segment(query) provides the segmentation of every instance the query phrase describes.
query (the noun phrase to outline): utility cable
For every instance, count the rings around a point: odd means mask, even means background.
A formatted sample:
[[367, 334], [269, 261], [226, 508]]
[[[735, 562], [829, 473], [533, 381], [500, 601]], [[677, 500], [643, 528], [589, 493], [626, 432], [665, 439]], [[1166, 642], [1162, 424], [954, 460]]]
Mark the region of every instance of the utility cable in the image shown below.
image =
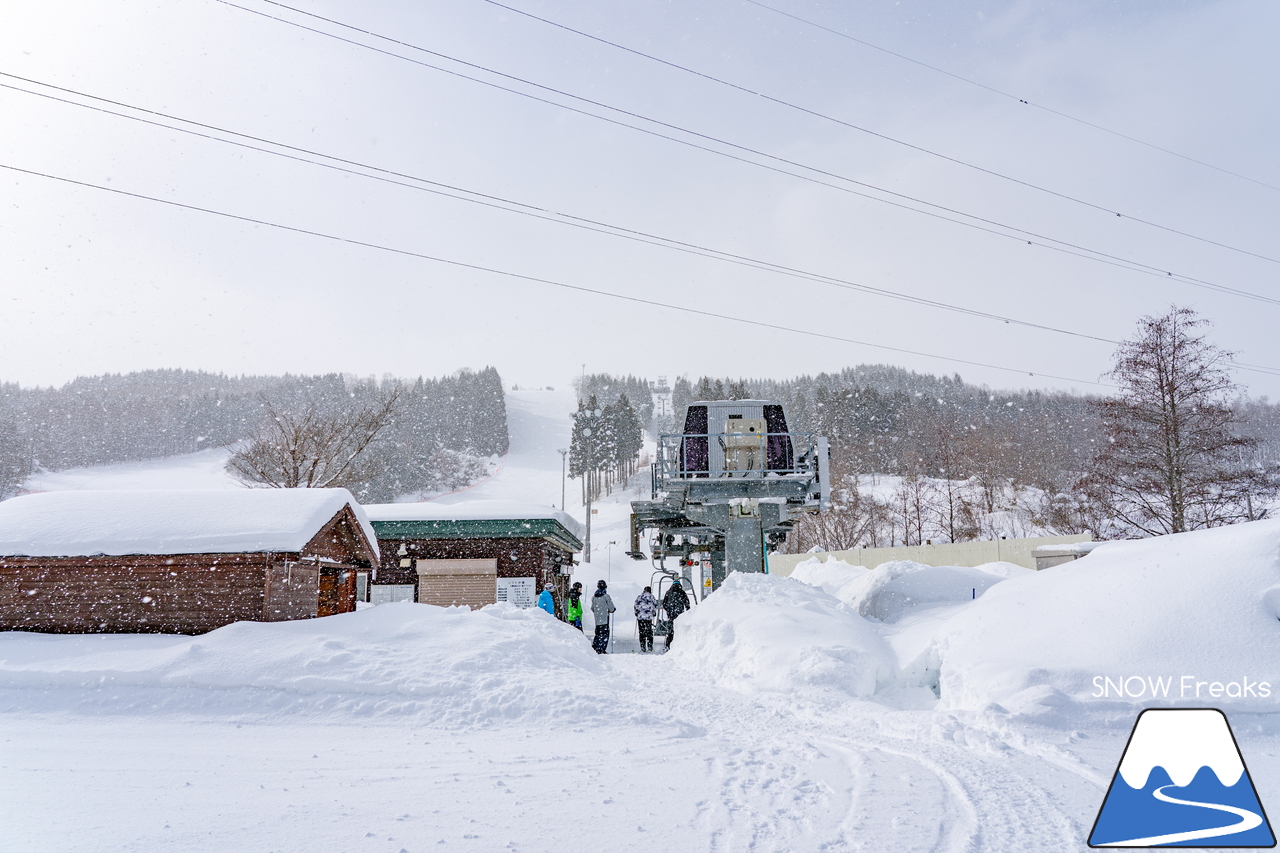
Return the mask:
[[[354, 166], [394, 177], [384, 177], [213, 135], [2, 83], [0, 87], [205, 139], [394, 185], [589, 231], [779, 274], [976, 317], [1113, 345], [1121, 344], [1117, 340], [1036, 323], [841, 279], [603, 222], [572, 215], [502, 197], [434, 181], [224, 128], [1, 72], [3, 76], [175, 121]], [[1233, 361], [1234, 367], [1270, 375], [1280, 375], [1280, 369]], [[396, 177], [418, 182], [411, 185]]]
[[[688, 67], [519, 9], [494, 0], [482, 0], [489, 4], [614, 48], [785, 107], [906, 148], [1097, 211], [1124, 218], [1156, 229], [1228, 250], [1275, 263], [1280, 263], [1278, 259], [1118, 211], [1102, 205], [945, 154], [797, 104], [701, 71]], [[313, 14], [273, 0], [259, 1], [307, 15]]]
[[187, 210], [375, 250], [538, 284], [625, 301], [632, 303], [805, 336], [960, 364], [1016, 374], [1108, 388], [1116, 387], [1106, 383], [1061, 376], [869, 342], [762, 321], [720, 314], [710, 311], [591, 288], [384, 245], [179, 202], [0, 163], [0, 168], [18, 173]]
[[[222, 4], [319, 35], [561, 109], [756, 167], [856, 196], [1009, 239], [1020, 240], [1049, 249], [1113, 266], [1140, 271], [1255, 300], [1275, 303], [1274, 299], [1100, 251], [948, 207], [756, 150], [574, 95], [426, 49], [340, 23], [344, 27], [547, 91], [771, 160], [928, 207], [943, 213], [919, 209], [905, 203], [891, 200], [724, 151], [561, 103], [526, 92], [426, 62], [225, 0], [217, 0]], [[944, 212], [974, 221], [968, 222], [952, 218]]]
[[790, 19], [951, 78], [1059, 117], [1169, 155], [1272, 190], [1280, 190], [1279, 186], [1248, 176], [1147, 141], [1033, 101], [895, 51], [756, 0], [743, 1]]
[[[371, 175], [361, 171], [193, 130], [6, 84], [0, 82], [0, 87], [113, 116], [287, 159], [491, 208], [659, 247], [842, 288], [1014, 325], [1115, 345], [1116, 340], [1013, 318], [959, 305], [929, 299], [779, 264], [604, 222], [571, 215], [506, 198], [434, 181], [239, 132], [45, 83], [38, 85], [180, 122], [380, 173]], [[427, 185], [421, 186], [395, 179], [401, 178]], [[27, 80], [0, 71], [0, 76]]]

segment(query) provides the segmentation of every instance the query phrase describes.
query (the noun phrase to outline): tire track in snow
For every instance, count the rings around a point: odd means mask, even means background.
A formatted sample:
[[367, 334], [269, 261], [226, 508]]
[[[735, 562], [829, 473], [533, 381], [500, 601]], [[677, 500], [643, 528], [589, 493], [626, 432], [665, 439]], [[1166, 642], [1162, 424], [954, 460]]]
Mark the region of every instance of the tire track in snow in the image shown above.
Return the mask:
[[892, 838], [896, 850], [944, 851], [954, 853], [969, 850], [977, 833], [977, 813], [959, 781], [941, 767], [905, 753], [889, 750], [882, 744], [825, 741], [827, 748], [840, 753], [850, 765], [860, 767], [859, 786], [852, 792], [848, 812], [839, 827], [841, 837], [822, 844], [820, 850], [874, 850], [887, 838]]
[[892, 839], [893, 850], [950, 853], [995, 850], [1079, 850], [1088, 828], [1061, 809], [1040, 782], [1043, 768], [1074, 786], [1086, 781], [1078, 770], [1010, 744], [943, 712], [895, 711], [868, 703], [821, 707], [783, 696], [749, 696], [713, 688], [658, 658], [614, 659], [628, 700], [658, 716], [690, 721], [724, 744], [707, 765], [714, 784], [697, 806], [708, 850], [879, 851]]

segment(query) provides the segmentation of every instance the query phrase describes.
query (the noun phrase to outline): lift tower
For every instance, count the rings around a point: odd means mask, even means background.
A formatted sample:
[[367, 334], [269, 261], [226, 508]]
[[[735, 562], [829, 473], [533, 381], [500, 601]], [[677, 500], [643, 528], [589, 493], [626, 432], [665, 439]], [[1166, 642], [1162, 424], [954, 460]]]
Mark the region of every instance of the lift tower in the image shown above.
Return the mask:
[[[667, 557], [679, 557], [683, 581], [704, 594], [719, 587], [729, 571], [766, 572], [768, 553], [780, 545], [798, 515], [825, 510], [829, 503], [828, 447], [825, 437], [788, 431], [783, 406], [768, 400], [699, 401], [688, 406], [683, 433], [659, 436], [652, 472], [651, 501], [632, 501], [630, 557], [644, 559], [640, 540], [645, 531], [653, 531], [652, 553], [655, 564], [663, 568]], [[694, 582], [695, 567], [700, 567], [700, 585]]]

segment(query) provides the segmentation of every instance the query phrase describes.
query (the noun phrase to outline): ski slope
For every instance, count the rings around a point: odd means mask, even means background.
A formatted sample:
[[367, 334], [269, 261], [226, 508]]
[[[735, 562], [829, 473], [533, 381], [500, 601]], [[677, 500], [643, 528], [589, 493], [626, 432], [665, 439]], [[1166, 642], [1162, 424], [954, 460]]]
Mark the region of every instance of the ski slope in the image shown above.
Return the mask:
[[[591, 560], [574, 571], [589, 590], [605, 578], [619, 608], [614, 655], [595, 656], [585, 636], [539, 612], [498, 605], [475, 612], [397, 603], [305, 623], [240, 623], [200, 637], [0, 635], [0, 809], [5, 849], [76, 851], [558, 851], [1061, 851], [1082, 850], [1139, 709], [1207, 699], [1094, 694], [1094, 677], [1194, 676], [1199, 681], [1267, 680], [1278, 689], [1269, 699], [1221, 697], [1263, 805], [1280, 803], [1280, 522], [1103, 547], [1076, 563], [1037, 573], [892, 564], [873, 570], [833, 563], [801, 565], [793, 577], [737, 576], [679, 621], [675, 646], [668, 654], [636, 655], [630, 605], [652, 568], [625, 558], [627, 502], [648, 485], [644, 474], [595, 506]], [[521, 390], [507, 397], [512, 449], [495, 476], [437, 502], [503, 499], [560, 506], [560, 447], [567, 446], [572, 393]], [[101, 482], [165, 482], [164, 462], [41, 480], [46, 487], [87, 488]], [[172, 467], [175, 488], [208, 464], [184, 458]], [[575, 482], [567, 482], [566, 511], [585, 521]]]
[[31, 476], [23, 485], [23, 492], [78, 490], [136, 490], [223, 489], [244, 487], [226, 472], [225, 467], [232, 450], [227, 448], [214, 448], [208, 450], [167, 458], [63, 470], [55, 472], [39, 472]]
[[[561, 456], [556, 449], [569, 447], [571, 427], [570, 413], [577, 409], [574, 391], [506, 391], [509, 450], [496, 474], [470, 487], [432, 499], [436, 503], [446, 504], [477, 500], [510, 500], [559, 507], [561, 496]], [[574, 499], [574, 490], [566, 489], [567, 498]]]

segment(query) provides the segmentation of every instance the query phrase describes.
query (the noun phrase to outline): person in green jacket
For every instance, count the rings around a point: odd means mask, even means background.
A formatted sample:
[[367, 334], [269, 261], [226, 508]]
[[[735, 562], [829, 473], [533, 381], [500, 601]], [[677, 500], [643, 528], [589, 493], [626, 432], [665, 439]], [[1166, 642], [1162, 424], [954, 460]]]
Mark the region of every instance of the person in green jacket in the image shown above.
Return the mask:
[[583, 618], [583, 608], [581, 600], [582, 586], [581, 582], [575, 582], [568, 594], [567, 609], [567, 621], [580, 631], [583, 631], [582, 616]]

